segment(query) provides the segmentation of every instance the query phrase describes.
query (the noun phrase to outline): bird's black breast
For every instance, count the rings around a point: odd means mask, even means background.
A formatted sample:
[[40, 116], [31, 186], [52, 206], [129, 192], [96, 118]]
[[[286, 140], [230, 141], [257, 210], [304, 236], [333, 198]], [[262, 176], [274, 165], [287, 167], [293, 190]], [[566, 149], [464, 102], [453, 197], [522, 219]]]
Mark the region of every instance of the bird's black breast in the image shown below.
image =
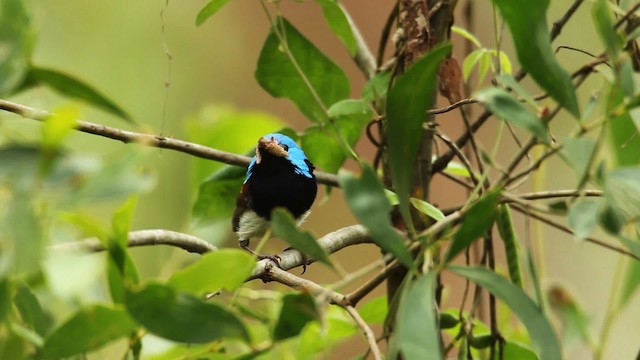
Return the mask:
[[317, 184], [315, 176], [309, 177], [296, 173], [294, 165], [284, 158], [268, 158], [253, 167], [251, 176], [246, 182], [249, 207], [260, 216], [269, 220], [273, 209], [277, 207], [285, 207], [296, 219], [309, 210], [315, 199], [317, 191]]

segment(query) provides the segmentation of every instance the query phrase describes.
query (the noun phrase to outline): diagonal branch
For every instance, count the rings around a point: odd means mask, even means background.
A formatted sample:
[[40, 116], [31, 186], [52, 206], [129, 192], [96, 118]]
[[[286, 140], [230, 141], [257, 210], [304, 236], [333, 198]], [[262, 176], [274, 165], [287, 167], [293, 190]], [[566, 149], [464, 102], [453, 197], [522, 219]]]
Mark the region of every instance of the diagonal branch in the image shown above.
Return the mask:
[[[231, 165], [240, 166], [248, 166], [251, 159], [246, 156], [231, 153], [198, 144], [159, 135], [141, 133], [129, 131], [97, 124], [81, 120], [77, 120], [75, 129], [82, 132], [120, 141], [126, 144], [130, 143], [134, 143], [146, 146], [169, 149], [188, 154], [201, 158], [220, 162]], [[9, 112], [19, 115], [23, 117], [39, 121], [45, 121], [52, 113], [43, 110], [37, 109], [2, 99], [0, 99], [0, 109]], [[336, 187], [339, 186], [336, 175], [322, 172], [316, 172], [315, 174], [318, 181], [323, 184]]]

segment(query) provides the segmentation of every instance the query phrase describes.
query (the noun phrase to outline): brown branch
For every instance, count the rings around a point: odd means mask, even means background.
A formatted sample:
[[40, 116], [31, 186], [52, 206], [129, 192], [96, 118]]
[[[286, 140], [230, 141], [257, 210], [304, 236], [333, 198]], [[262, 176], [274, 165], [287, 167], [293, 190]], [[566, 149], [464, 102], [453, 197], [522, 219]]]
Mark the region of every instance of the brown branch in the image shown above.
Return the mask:
[[[120, 141], [126, 144], [130, 143], [134, 143], [146, 146], [169, 149], [188, 154], [201, 158], [220, 162], [231, 165], [247, 167], [251, 160], [249, 157], [226, 152], [194, 143], [158, 135], [133, 132], [97, 124], [80, 120], [76, 120], [76, 130], [86, 133]], [[23, 117], [39, 121], [44, 121], [53, 114], [51, 113], [12, 102], [6, 100], [0, 99], [0, 109], [9, 112], [19, 115]], [[320, 172], [315, 172], [318, 182], [326, 185], [338, 187], [337, 175]]]
[[[166, 245], [180, 248], [186, 251], [194, 253], [203, 254], [212, 251], [217, 251], [218, 248], [206, 241], [191, 235], [173, 231], [161, 229], [145, 230], [133, 231], [129, 233], [128, 246], [133, 247], [160, 245]], [[60, 243], [52, 246], [52, 250], [69, 251], [81, 251], [98, 252], [105, 251], [105, 248], [97, 238], [91, 238], [80, 241]]]
[[[473, 134], [481, 127], [482, 127], [492, 114], [488, 111], [485, 110], [471, 126], [471, 128], [466, 131], [456, 140], [456, 144], [459, 148], [463, 148], [470, 139]], [[578, 8], [585, 0], [576, 0], [559, 20], [555, 22], [550, 33], [551, 40], [554, 40], [560, 33], [566, 24], [574, 14]], [[442, 171], [446, 167], [448, 163], [454, 156], [453, 150], [448, 152], [437, 158], [433, 165], [432, 170], [434, 173]], [[526, 71], [521, 70], [513, 77], [519, 81], [526, 76]]]
[[[361, 225], [353, 225], [334, 231], [316, 240], [319, 245], [325, 249], [327, 253], [331, 254], [351, 245], [366, 243], [370, 243], [371, 239], [365, 227]], [[292, 249], [288, 249], [276, 255], [280, 258], [279, 265], [282, 270], [289, 270], [296, 267], [302, 266], [303, 262], [303, 256], [298, 250]], [[257, 262], [257, 266], [252, 275], [246, 281], [262, 278], [267, 269], [275, 264], [271, 259], [264, 259]], [[318, 260], [311, 257], [307, 257], [307, 264], [310, 264]]]
[[376, 74], [377, 66], [376, 61], [370, 49], [366, 43], [359, 28], [355, 24], [351, 16], [342, 3], [338, 2], [338, 4], [345, 16], [349, 24], [356, 42], [356, 51], [352, 57], [355, 63], [362, 73], [365, 75], [366, 79], [371, 79]]
[[458, 101], [450, 105], [441, 108], [431, 109], [427, 111], [427, 115], [433, 115], [446, 113], [465, 105], [474, 104], [478, 102], [479, 101], [473, 98], [467, 98]]
[[[398, 268], [400, 265], [397, 259], [393, 259], [383, 270], [357, 289], [346, 296], [348, 303], [355, 305], [363, 298], [373, 290], [390, 276], [396, 268]], [[461, 211], [456, 211], [449, 214], [443, 219], [436, 222], [419, 235], [420, 237], [427, 238], [436, 237], [436, 236], [461, 219], [462, 215]], [[416, 241], [409, 246], [409, 249], [412, 253], [417, 251], [424, 242]]]
[[[546, 217], [539, 214], [533, 213], [526, 210], [517, 205], [510, 206], [515, 210], [525, 215], [533, 218], [559, 230], [564, 232], [575, 236], [575, 232], [569, 228]], [[640, 260], [640, 257], [639, 257], [625, 249], [610, 244], [604, 241], [589, 237], [584, 238], [585, 241], [616, 252], [620, 254], [628, 256], [637, 260]]]
[[364, 320], [353, 306], [345, 306], [344, 309], [348, 312], [355, 322], [358, 327], [363, 331], [368, 343], [371, 352], [375, 360], [382, 360], [383, 358], [382, 354], [376, 340], [376, 338], [372, 330]]

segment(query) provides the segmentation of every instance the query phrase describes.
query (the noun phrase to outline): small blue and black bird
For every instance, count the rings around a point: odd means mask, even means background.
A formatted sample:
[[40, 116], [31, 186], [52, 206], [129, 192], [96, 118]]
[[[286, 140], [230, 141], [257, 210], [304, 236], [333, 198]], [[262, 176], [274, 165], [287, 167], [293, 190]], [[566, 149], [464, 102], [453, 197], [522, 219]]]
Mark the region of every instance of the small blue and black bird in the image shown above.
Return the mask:
[[234, 232], [238, 235], [240, 247], [262, 259], [267, 257], [277, 262], [280, 260], [275, 256], [258, 254], [249, 248], [250, 238], [263, 236], [269, 227], [272, 210], [278, 207], [286, 208], [300, 224], [305, 220], [315, 199], [317, 191], [317, 182], [313, 172], [315, 168], [295, 141], [289, 137], [278, 133], [266, 135], [259, 139], [254, 156], [248, 168], [245, 180], [237, 200], [232, 222]]

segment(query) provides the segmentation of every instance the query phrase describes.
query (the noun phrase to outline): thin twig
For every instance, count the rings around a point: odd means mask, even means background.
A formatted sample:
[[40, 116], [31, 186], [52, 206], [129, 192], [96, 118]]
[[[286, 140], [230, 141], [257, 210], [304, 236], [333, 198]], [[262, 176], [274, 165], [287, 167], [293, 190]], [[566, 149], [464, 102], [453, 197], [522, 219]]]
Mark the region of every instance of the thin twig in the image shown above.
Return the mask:
[[626, 14], [617, 21], [614, 27], [616, 29], [617, 29], [627, 20], [631, 17], [636, 10], [640, 9], [640, 3], [636, 3], [632, 8], [628, 10]]
[[478, 100], [473, 98], [466, 98], [449, 105], [441, 108], [431, 109], [427, 111], [427, 115], [433, 115], [446, 113], [465, 105], [474, 104], [478, 102]]
[[383, 359], [380, 349], [378, 346], [375, 336], [372, 330], [369, 326], [364, 320], [353, 306], [344, 306], [344, 308], [350, 315], [353, 319], [357, 326], [363, 331], [369, 345], [369, 347], [374, 359], [379, 360]]
[[[398, 260], [394, 259], [379, 273], [374, 276], [374, 277], [354, 291], [346, 295], [349, 303], [354, 305], [356, 304], [386, 279], [392, 273], [394, 269], [400, 266]], [[435, 237], [462, 218], [462, 213], [458, 211], [448, 214], [444, 219], [437, 221], [418, 236], [426, 238]], [[417, 251], [422, 244], [422, 241], [416, 241], [409, 246], [409, 250], [413, 252]]]
[[443, 141], [456, 155], [461, 161], [469, 173], [471, 179], [474, 185], [478, 185], [479, 181], [478, 177], [475, 173], [471, 164], [469, 160], [453, 141], [443, 134], [436, 130], [435, 135]]
[[[542, 215], [530, 212], [516, 205], [510, 206], [515, 210], [527, 216], [529, 216], [548, 225], [564, 232], [576, 236], [573, 230]], [[639, 257], [627, 250], [608, 243], [607, 242], [590, 237], [585, 237], [584, 241], [588, 242], [613, 251], [618, 253], [624, 255], [631, 257], [637, 260], [640, 260], [640, 257]]]
[[[139, 144], [145, 146], [169, 149], [188, 154], [201, 158], [220, 162], [231, 165], [247, 167], [252, 158], [219, 150], [198, 144], [163, 136], [151, 134], [139, 133], [106, 126], [80, 120], [77, 119], [75, 129], [82, 132], [107, 138], [120, 141], [126, 144], [131, 143]], [[0, 109], [9, 112], [19, 115], [23, 117], [39, 121], [45, 121], [53, 114], [46, 111], [37, 109], [2, 99], [0, 99]], [[326, 185], [338, 187], [337, 175], [320, 172], [315, 172], [318, 182]]]
[[[576, 0], [569, 8], [559, 20], [554, 23], [550, 33], [551, 41], [556, 38], [584, 0]], [[467, 131], [456, 140], [456, 144], [459, 148], [463, 148], [472, 135], [486, 122], [491, 115], [490, 111], [484, 111], [476, 120]], [[432, 169], [434, 173], [442, 171], [454, 156], [453, 151], [449, 151], [435, 160]], [[526, 76], [526, 71], [521, 70], [513, 77], [519, 81]]]

